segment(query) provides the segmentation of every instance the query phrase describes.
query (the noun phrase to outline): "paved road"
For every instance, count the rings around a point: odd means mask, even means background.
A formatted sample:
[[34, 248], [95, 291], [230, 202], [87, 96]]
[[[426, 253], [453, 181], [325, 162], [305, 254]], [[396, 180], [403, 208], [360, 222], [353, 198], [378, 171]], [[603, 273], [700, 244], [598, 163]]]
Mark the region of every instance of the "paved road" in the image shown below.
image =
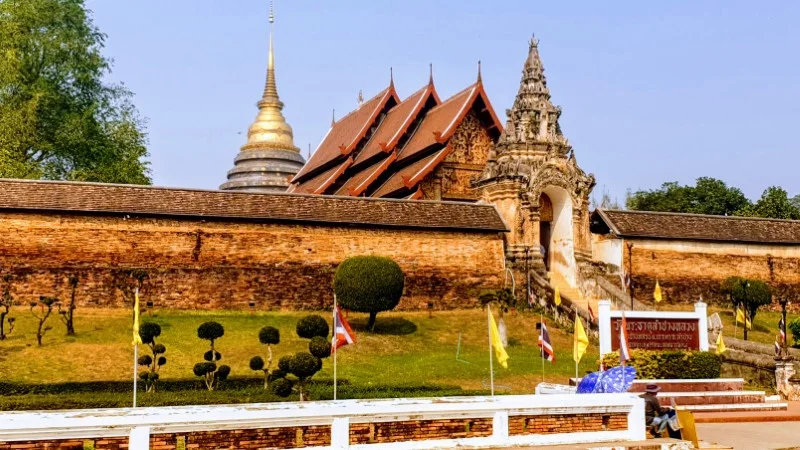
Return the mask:
[[699, 438], [705, 442], [731, 446], [736, 450], [763, 450], [786, 449], [800, 449], [800, 422], [762, 422], [760, 423], [702, 423], [696, 425]]

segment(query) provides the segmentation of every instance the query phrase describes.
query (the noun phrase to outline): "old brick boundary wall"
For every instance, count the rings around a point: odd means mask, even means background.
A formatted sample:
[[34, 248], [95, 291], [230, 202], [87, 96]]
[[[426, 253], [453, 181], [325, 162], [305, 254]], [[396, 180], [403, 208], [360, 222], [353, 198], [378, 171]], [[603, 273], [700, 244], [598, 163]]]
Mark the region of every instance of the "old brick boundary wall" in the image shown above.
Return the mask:
[[129, 302], [132, 283], [128, 276], [132, 269], [140, 269], [149, 274], [142, 287], [142, 301], [153, 301], [156, 307], [192, 309], [246, 309], [251, 301], [258, 310], [303, 309], [325, 309], [332, 303], [331, 283], [336, 266], [348, 256], [374, 254], [390, 257], [399, 263], [406, 276], [406, 291], [399, 308], [410, 309], [425, 307], [429, 301], [438, 309], [475, 306], [480, 290], [500, 287], [504, 268], [503, 242], [500, 233], [481, 230], [442, 230], [265, 223], [235, 221], [55, 213], [0, 212], [0, 269], [13, 275], [12, 294], [17, 304], [26, 305], [43, 295], [69, 299], [68, 277], [75, 274], [79, 279], [76, 298], [79, 306], [120, 307]]
[[[272, 428], [195, 432], [180, 434], [155, 434], [150, 437], [150, 448], [154, 450], [171, 450], [229, 448], [243, 449], [282, 448], [299, 448], [331, 445], [331, 428], [327, 426], [299, 426]], [[492, 435], [492, 419], [439, 419], [389, 422], [363, 423], [350, 425], [350, 445], [427, 440], [450, 439], [486, 436]], [[509, 417], [509, 435], [574, 433], [583, 432], [614, 431], [627, 429], [627, 415], [623, 413], [583, 414], [516, 416]], [[8, 442], [0, 442], [0, 450], [49, 450], [53, 449], [84, 450], [87, 446], [96, 450], [122, 450], [128, 448], [127, 438], [105, 438], [94, 440], [71, 439], [63, 440]]]

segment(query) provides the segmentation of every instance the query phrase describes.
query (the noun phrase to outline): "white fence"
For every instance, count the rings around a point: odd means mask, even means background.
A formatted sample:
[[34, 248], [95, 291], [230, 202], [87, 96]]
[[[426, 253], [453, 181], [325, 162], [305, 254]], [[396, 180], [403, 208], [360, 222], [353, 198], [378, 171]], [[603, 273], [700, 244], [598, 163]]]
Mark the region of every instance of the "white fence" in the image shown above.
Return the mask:
[[[465, 447], [479, 448], [522, 445], [570, 444], [617, 441], [636, 441], [645, 439], [643, 400], [633, 394], [606, 394], [574, 395], [538, 395], [412, 399], [320, 401], [315, 402], [177, 407], [132, 408], [33, 412], [0, 412], [0, 442], [72, 439], [130, 438], [130, 450], [149, 450], [150, 435], [168, 433], [183, 434], [223, 430], [239, 430], [320, 425], [331, 427], [331, 446], [311, 448], [356, 449], [423, 449]], [[424, 440], [350, 445], [350, 424], [430, 420], [438, 419], [491, 419], [493, 433], [489, 436], [452, 439]], [[627, 414], [627, 429], [602, 431], [568, 431], [564, 433], [509, 435], [509, 417], [520, 416], [586, 415]]]

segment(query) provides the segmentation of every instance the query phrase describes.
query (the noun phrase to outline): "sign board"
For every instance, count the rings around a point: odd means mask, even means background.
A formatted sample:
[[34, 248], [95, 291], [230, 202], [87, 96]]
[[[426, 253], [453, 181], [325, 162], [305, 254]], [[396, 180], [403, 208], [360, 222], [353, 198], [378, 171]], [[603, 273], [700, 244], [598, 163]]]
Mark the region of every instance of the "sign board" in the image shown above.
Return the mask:
[[598, 304], [598, 321], [601, 355], [618, 350], [621, 319], [624, 313], [627, 326], [628, 345], [630, 349], [641, 349], [661, 351], [678, 350], [695, 350], [708, 351], [709, 347], [708, 336], [709, 318], [707, 314], [707, 307], [705, 303], [699, 302], [694, 305], [694, 311], [612, 311], [610, 300], [600, 300]]
[[[628, 343], [630, 349], [661, 350], [699, 350], [699, 319], [641, 318], [626, 318]], [[621, 318], [611, 318], [611, 350], [616, 352], [619, 348], [619, 329], [621, 322]]]

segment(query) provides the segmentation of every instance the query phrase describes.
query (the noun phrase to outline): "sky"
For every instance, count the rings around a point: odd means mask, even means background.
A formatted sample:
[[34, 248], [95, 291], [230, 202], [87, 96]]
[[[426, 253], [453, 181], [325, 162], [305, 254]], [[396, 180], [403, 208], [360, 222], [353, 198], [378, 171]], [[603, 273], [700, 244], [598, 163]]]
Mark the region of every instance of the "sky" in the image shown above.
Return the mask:
[[[503, 122], [516, 94], [531, 34], [537, 37], [553, 102], [563, 108], [561, 127], [574, 149], [579, 165], [597, 178], [596, 197], [606, 192], [623, 203], [627, 190], [654, 189], [666, 181], [689, 183], [702, 176], [718, 177], [756, 200], [768, 185], [781, 185], [792, 195], [800, 193], [798, 133], [800, 120], [800, 1], [583, 1], [491, 0], [276, 0], [275, 51], [278, 90], [297, 145], [305, 153], [316, 148], [330, 126], [332, 111], [339, 118], [356, 107], [359, 89], [367, 99], [387, 86], [391, 66], [399, 95], [404, 98], [426, 84], [432, 62], [436, 87], [443, 100], [474, 82], [481, 59], [483, 82], [494, 108]], [[223, 182], [256, 114], [265, 79], [269, 24], [267, 0], [86, 0], [97, 26], [108, 35], [104, 53], [115, 61], [109, 80], [123, 83], [135, 94], [134, 103], [147, 122], [154, 185], [215, 189]]]

